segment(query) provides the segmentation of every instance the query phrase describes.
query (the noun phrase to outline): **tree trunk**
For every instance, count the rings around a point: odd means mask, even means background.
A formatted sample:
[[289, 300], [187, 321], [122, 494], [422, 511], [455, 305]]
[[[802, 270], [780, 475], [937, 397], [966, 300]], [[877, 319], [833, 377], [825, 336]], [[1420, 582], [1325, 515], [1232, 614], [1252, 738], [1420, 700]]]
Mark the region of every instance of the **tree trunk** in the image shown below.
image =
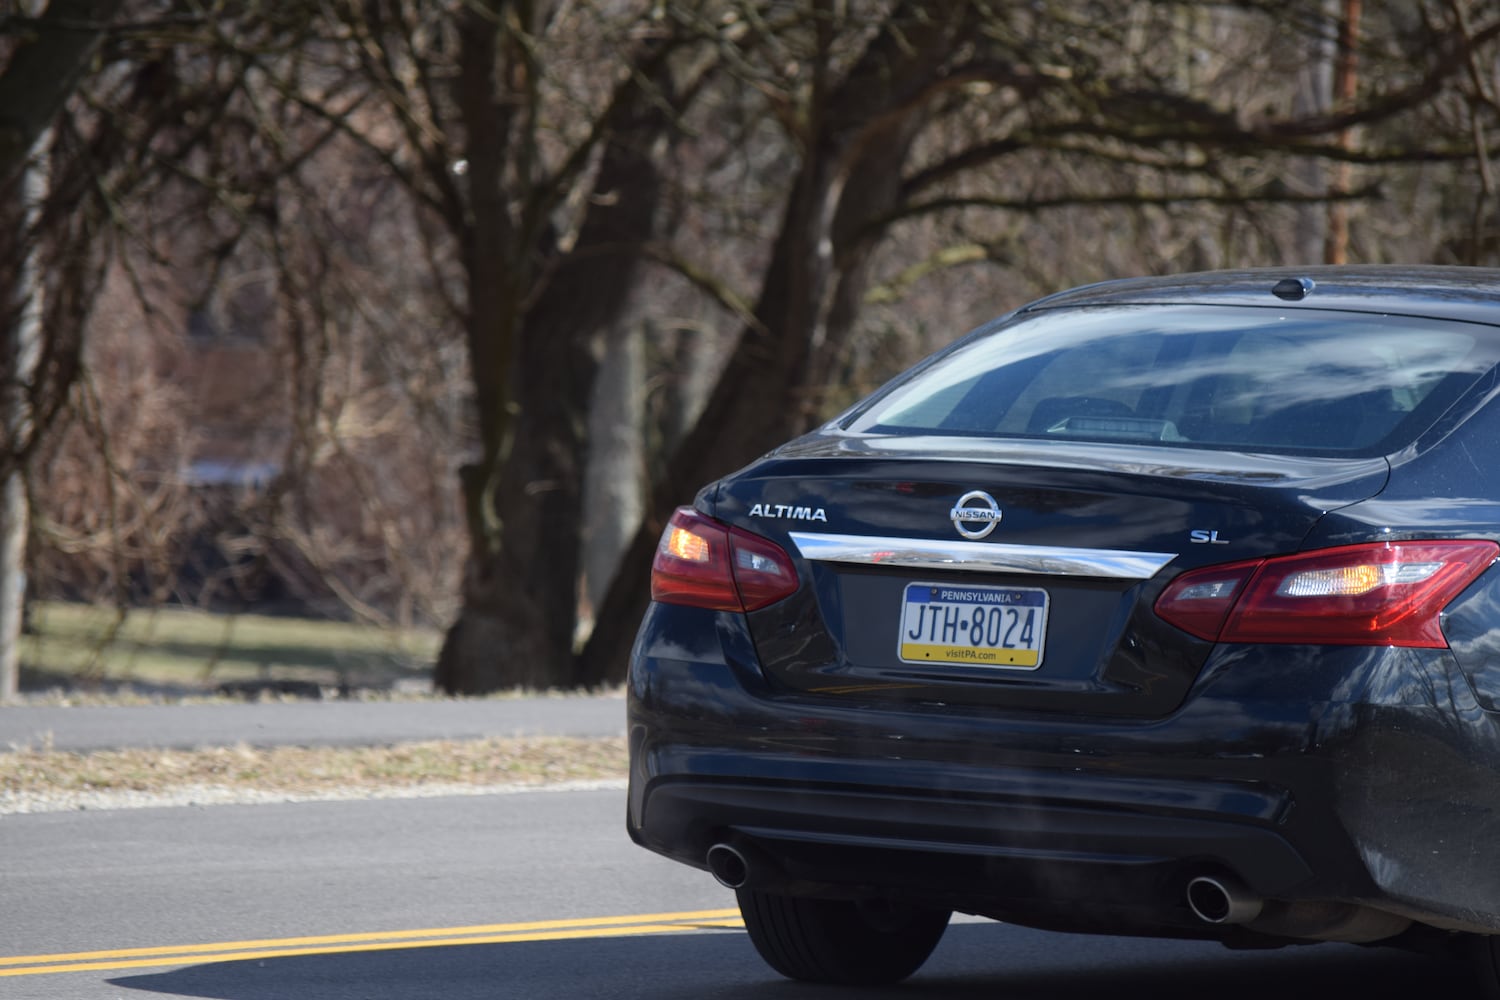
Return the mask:
[[644, 388], [645, 380], [644, 335], [639, 325], [619, 323], [607, 341], [589, 415], [589, 453], [584, 485], [584, 597], [589, 625], [592, 621], [592, 608], [602, 602], [618, 561], [638, 526], [643, 508], [644, 474]]
[[31, 162], [9, 183], [0, 183], [0, 439], [13, 453], [0, 456], [0, 703], [15, 698], [19, 688], [19, 644], [24, 614], [26, 586], [25, 566], [30, 513], [25, 477], [26, 463], [19, 450], [35, 431], [31, 400], [32, 380], [40, 353], [42, 290], [35, 226], [45, 185], [45, 167]]
[[26, 578], [24, 573], [27, 535], [29, 528], [29, 509], [22, 473], [14, 472], [0, 481], [0, 703], [14, 699], [18, 692], [20, 667], [19, 646], [24, 618]]
[[661, 531], [673, 507], [690, 501], [698, 489], [812, 425], [819, 414], [824, 377], [847, 344], [867, 282], [867, 259], [876, 239], [869, 227], [898, 206], [905, 160], [922, 113], [921, 95], [934, 81], [964, 19], [964, 4], [930, 5], [915, 19], [906, 5], [896, 11], [840, 85], [808, 118], [821, 121], [791, 192], [754, 314], [758, 323], [744, 331], [694, 429], [674, 452], [666, 473], [653, 489], [647, 514], [620, 563], [577, 667], [583, 684], [611, 683], [623, 680], [635, 630], [649, 600], [649, 566]]
[[[1294, 116], [1308, 117], [1329, 112], [1332, 87], [1334, 50], [1331, 39], [1318, 32], [1311, 40], [1293, 100]], [[1323, 262], [1331, 207], [1313, 202], [1295, 206], [1294, 250], [1287, 264], [1313, 264]], [[1311, 196], [1329, 191], [1328, 166], [1323, 160], [1308, 157], [1297, 160], [1293, 168], [1299, 190]], [[1334, 15], [1330, 8], [1336, 0], [1321, 0], [1319, 14], [1332, 20]]]
[[459, 472], [470, 546], [462, 585], [463, 607], [441, 647], [433, 678], [437, 688], [450, 693], [477, 693], [505, 687], [507, 678], [534, 668], [538, 652], [525, 643], [525, 623], [535, 610], [496, 596], [507, 577], [494, 498], [511, 433], [509, 393], [529, 263], [527, 255], [515, 253], [515, 232], [502, 183], [507, 168], [507, 95], [499, 94], [500, 34], [498, 7], [493, 1], [487, 9], [477, 4], [466, 8], [461, 16], [457, 101], [464, 124], [468, 190], [465, 218], [449, 220], [461, 230], [461, 254], [467, 289], [465, 332], [479, 433], [479, 458]]
[[654, 330], [648, 320], [646, 338], [648, 342], [665, 343], [670, 359], [663, 366], [668, 376], [662, 386], [652, 426], [658, 444], [647, 466], [654, 469], [656, 460], [665, 461], [691, 430], [711, 393], [718, 371], [719, 359], [710, 348], [711, 333], [701, 326], [684, 326], [667, 335]]
[[672, 123], [661, 94], [669, 92], [664, 68], [654, 81], [660, 89], [649, 94], [637, 89], [630, 101], [615, 110], [612, 136], [605, 144], [586, 217], [572, 246], [554, 254], [541, 276], [542, 290], [518, 321], [519, 355], [514, 368], [512, 434], [499, 452], [492, 501], [483, 495], [482, 482], [466, 482], [465, 493], [483, 516], [470, 521], [495, 526], [485, 545], [474, 544], [462, 608], [441, 650], [434, 683], [452, 693], [477, 693], [515, 686], [544, 688], [574, 685], [572, 650], [577, 611], [584, 506], [582, 464], [588, 441], [588, 417], [603, 334], [626, 308], [642, 258], [639, 248], [653, 237], [662, 187], [657, 146]]
[[86, 71], [90, 60], [124, 0], [51, 0], [44, 4], [23, 5], [35, 21], [15, 33], [21, 38], [0, 77], [0, 184], [20, 173], [32, 151]]
[[[1362, 10], [1362, 0], [1342, 0], [1334, 71], [1333, 100], [1335, 108], [1346, 109], [1354, 106], [1357, 89], [1357, 50]], [[1346, 201], [1334, 200], [1327, 206], [1327, 227], [1323, 260], [1325, 264], [1340, 265], [1347, 263], [1349, 239], [1349, 207]], [[1346, 160], [1333, 165], [1329, 191], [1330, 195], [1345, 195], [1351, 190], [1352, 166]], [[1335, 137], [1339, 147], [1346, 150], [1353, 148], [1353, 130], [1346, 128]]]

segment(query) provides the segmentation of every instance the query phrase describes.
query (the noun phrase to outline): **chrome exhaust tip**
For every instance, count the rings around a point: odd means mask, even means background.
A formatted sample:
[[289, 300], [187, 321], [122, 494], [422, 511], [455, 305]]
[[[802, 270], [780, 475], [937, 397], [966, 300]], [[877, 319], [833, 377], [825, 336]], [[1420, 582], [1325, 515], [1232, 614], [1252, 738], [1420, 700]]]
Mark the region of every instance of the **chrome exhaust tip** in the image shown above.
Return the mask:
[[1261, 914], [1264, 901], [1252, 895], [1238, 882], [1229, 877], [1199, 876], [1188, 882], [1186, 893], [1187, 903], [1195, 916], [1207, 923], [1236, 925], [1249, 923]]
[[709, 871], [720, 884], [731, 889], [739, 889], [746, 885], [750, 877], [750, 862], [739, 849], [728, 843], [717, 843], [709, 848], [706, 855], [706, 860]]

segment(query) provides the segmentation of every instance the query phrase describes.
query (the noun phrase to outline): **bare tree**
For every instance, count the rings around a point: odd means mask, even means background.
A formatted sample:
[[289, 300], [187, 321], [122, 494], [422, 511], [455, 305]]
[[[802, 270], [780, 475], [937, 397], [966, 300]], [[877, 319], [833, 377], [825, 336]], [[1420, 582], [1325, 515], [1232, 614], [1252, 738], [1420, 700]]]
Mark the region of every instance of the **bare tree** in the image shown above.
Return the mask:
[[[471, 426], [463, 416], [461, 342], [432, 327], [429, 307], [443, 303], [402, 244], [420, 241], [424, 223], [384, 163], [321, 106], [337, 107], [361, 123], [359, 74], [347, 69], [334, 23], [304, 5], [250, 5], [209, 18], [197, 9], [141, 10], [110, 38], [68, 121], [81, 138], [119, 151], [99, 183], [110, 212], [93, 227], [110, 246], [105, 315], [94, 324], [84, 369], [107, 373], [75, 397], [71, 431], [56, 442], [41, 478], [51, 509], [38, 525], [45, 576], [58, 591], [124, 601], [178, 600], [229, 609], [265, 594], [252, 581], [279, 580], [295, 598], [330, 612], [432, 624], [450, 615], [452, 528], [459, 524], [451, 492], [434, 487], [450, 474], [449, 453], [432, 441], [463, 440]], [[163, 421], [176, 421], [171, 433], [142, 448]]]
[[494, 2], [451, 5], [393, 2], [333, 5], [359, 69], [359, 92], [308, 95], [298, 82], [268, 67], [284, 88], [380, 161], [440, 230], [442, 246], [430, 259], [444, 287], [460, 289], [449, 301], [467, 348], [477, 448], [459, 475], [468, 528], [462, 608], [438, 660], [437, 684], [450, 691], [479, 691], [520, 684], [547, 686], [568, 683], [577, 590], [582, 470], [588, 407], [601, 338], [628, 293], [657, 214], [653, 147], [668, 132], [673, 116], [669, 34], [649, 19], [650, 6]]
[[[810, 5], [806, 11], [822, 42], [805, 63], [812, 86], [784, 94], [801, 158], [754, 312], [699, 424], [674, 454], [580, 656], [579, 679], [592, 682], [622, 678], [633, 630], [645, 606], [644, 574], [666, 515], [700, 487], [818, 420], [831, 363], [846, 347], [869, 286], [872, 251], [905, 220], [978, 211], [1030, 216], [1062, 210], [1201, 206], [1228, 210], [1374, 197], [1378, 189], [1293, 193], [1278, 175], [1292, 157], [1384, 165], [1473, 158], [1456, 137], [1412, 129], [1449, 89], [1471, 55], [1495, 50], [1500, 18], [1459, 30], [1433, 17], [1413, 26], [1406, 8], [1381, 9], [1383, 34], [1364, 33], [1364, 58], [1380, 69], [1380, 87], [1318, 114], [1286, 114], [1263, 86], [1267, 73], [1294, 79], [1297, 65], [1275, 62], [1308, 50], [1298, 35], [1327, 33], [1331, 26], [1314, 7], [1267, 2], [1182, 20], [1192, 5], [1164, 2], [1132, 8], [1086, 3], [1041, 3], [1023, 11], [966, 4], [893, 4], [875, 24], [842, 25], [833, 6]], [[1184, 26], [1225, 36], [1204, 50], [1229, 52], [1214, 73], [1179, 74], [1169, 57], [1195, 50], [1173, 34]], [[844, 67], [828, 56], [842, 27], [864, 42], [858, 57]], [[1348, 137], [1356, 126], [1365, 129], [1362, 147]]]
[[[86, 318], [105, 272], [131, 289], [153, 334], [98, 339], [97, 365], [115, 344], [151, 345], [181, 385], [220, 386], [211, 403], [184, 403], [200, 433], [274, 452], [276, 476], [242, 503], [233, 548], [366, 616], [450, 620], [435, 680], [448, 691], [617, 681], [645, 596], [645, 572], [664, 514], [707, 482], [836, 411], [862, 387], [1022, 294], [1127, 270], [1196, 268], [1281, 259], [1293, 252], [1296, 212], [1349, 205], [1348, 255], [1367, 254], [1412, 215], [1379, 199], [1411, 196], [1478, 234], [1482, 215], [1465, 197], [1496, 151], [1492, 65], [1500, 20], [1472, 0], [1196, 3], [1053, 0], [1016, 6], [957, 0], [713, 0], [707, 3], [595, 0], [345, 0], [214, 7], [140, 0], [102, 41], [53, 142], [62, 150], [39, 230], [88, 252], [55, 256], [78, 274], [47, 289], [48, 316]], [[638, 328], [661, 332], [648, 354], [664, 360], [684, 329], [724, 366], [693, 425], [664, 429], [645, 518], [605, 596], [588, 647], [575, 658], [590, 409], [605, 344]], [[198, 518], [181, 478], [144, 476], [192, 459], [112, 429], [119, 399], [73, 395], [80, 426], [56, 454], [77, 457], [83, 428], [113, 442], [124, 528], [175, 518], [176, 528], [139, 534], [82, 531], [50, 510], [39, 521], [61, 541], [91, 535], [125, 547], [134, 567], [97, 572], [151, 580], [151, 595], [185, 596], [169, 577]], [[1346, 33], [1347, 85], [1337, 102], [1294, 108], [1296, 77], [1312, 53], [1337, 51], [1338, 15], [1358, 8], [1361, 31]], [[66, 387], [77, 364], [78, 321], [47, 326], [35, 383]], [[202, 327], [245, 339], [237, 387], [213, 375]], [[677, 375], [658, 362], [652, 385]]]
[[46, 175], [45, 161], [35, 156], [45, 134], [87, 67], [120, 5], [120, 0], [51, 0], [47, 3], [22, 4], [0, 16], [0, 52], [6, 60], [0, 74], [0, 702], [16, 695], [19, 673], [18, 649], [25, 594], [25, 555], [30, 519], [25, 473], [26, 462], [57, 411], [71, 377], [71, 363], [44, 349], [41, 333], [42, 299], [46, 283], [41, 279], [39, 222]]

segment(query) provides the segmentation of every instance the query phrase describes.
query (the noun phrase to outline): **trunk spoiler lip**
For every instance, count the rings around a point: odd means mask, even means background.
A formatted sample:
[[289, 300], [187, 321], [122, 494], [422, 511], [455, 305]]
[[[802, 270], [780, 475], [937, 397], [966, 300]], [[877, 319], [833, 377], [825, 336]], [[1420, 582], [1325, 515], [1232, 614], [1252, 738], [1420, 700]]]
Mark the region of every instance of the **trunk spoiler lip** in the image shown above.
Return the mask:
[[1179, 553], [1143, 552], [1122, 550], [859, 535], [801, 532], [787, 533], [803, 558], [814, 561], [920, 569], [1137, 580], [1149, 579], [1178, 557]]
[[729, 479], [736, 479], [750, 472], [764, 473], [768, 465], [815, 460], [889, 461], [927, 465], [967, 465], [976, 467], [1043, 466], [1057, 471], [1113, 473], [1146, 478], [1276, 488], [1315, 490], [1378, 477], [1381, 481], [1351, 503], [1377, 494], [1384, 488], [1393, 466], [1392, 456], [1340, 456], [1183, 448], [1137, 443], [1130, 444], [934, 434], [859, 434], [829, 424], [783, 445]]

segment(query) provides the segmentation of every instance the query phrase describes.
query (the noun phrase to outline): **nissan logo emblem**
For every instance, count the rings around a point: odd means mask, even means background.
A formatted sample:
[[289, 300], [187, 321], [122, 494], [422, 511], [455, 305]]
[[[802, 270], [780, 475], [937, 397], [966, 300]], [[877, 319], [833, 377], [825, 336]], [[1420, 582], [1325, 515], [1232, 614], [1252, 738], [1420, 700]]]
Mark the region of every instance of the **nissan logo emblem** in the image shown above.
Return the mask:
[[951, 510], [949, 516], [959, 534], [968, 539], [979, 540], [990, 535], [1003, 517], [997, 501], [988, 493], [977, 489], [963, 494]]

